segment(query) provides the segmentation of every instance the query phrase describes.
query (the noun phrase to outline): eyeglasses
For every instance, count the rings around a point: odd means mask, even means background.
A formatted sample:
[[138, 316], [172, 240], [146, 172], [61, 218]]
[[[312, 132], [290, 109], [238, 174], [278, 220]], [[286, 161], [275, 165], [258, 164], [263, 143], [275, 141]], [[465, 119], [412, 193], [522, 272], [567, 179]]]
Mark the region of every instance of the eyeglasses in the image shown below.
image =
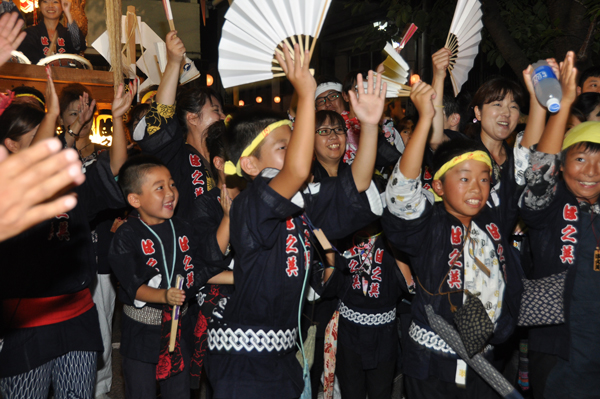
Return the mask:
[[341, 94], [338, 92], [333, 92], [326, 96], [318, 98], [314, 101], [317, 107], [325, 105], [327, 101], [332, 102], [338, 99], [338, 97], [339, 99]]
[[316, 129], [316, 134], [320, 135], [321, 136], [330, 136], [333, 132], [337, 135], [345, 135], [346, 133], [344, 128], [338, 127], [334, 127], [336, 128], [321, 128], [317, 130]]

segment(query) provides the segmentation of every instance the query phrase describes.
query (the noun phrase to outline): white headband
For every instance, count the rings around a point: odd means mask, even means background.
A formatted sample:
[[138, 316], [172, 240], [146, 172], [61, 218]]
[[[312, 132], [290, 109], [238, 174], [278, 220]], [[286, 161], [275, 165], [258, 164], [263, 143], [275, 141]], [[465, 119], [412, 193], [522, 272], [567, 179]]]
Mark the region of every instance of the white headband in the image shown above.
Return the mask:
[[333, 82], [328, 82], [320, 84], [316, 89], [315, 98], [315, 101], [318, 96], [319, 96], [325, 92], [332, 90], [333, 90], [337, 91], [341, 93], [343, 88], [342, 84]]

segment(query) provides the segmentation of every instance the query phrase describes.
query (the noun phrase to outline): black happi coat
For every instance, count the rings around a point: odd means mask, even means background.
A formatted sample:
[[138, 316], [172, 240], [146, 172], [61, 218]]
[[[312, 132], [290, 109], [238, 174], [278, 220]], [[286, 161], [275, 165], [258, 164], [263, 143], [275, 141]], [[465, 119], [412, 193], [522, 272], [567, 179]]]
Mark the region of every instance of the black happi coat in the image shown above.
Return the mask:
[[[451, 259], [462, 250], [465, 229], [461, 222], [446, 211], [442, 202], [432, 205], [428, 202], [427, 207], [423, 214], [415, 220], [404, 220], [394, 216], [386, 209], [382, 222], [387, 237], [394, 246], [409, 255], [412, 267], [418, 280], [416, 294], [412, 302], [412, 319], [418, 326], [430, 329], [424, 306], [431, 303], [435, 312], [453, 324], [453, 315], [448, 295], [432, 296], [425, 292], [419, 283], [431, 293], [437, 293], [442, 282], [442, 292], [455, 292], [464, 285], [464, 272], [462, 267], [457, 274], [446, 277]], [[511, 229], [506, 227], [503, 222], [509, 219], [506, 207], [491, 208], [487, 206], [471, 221], [481, 229], [494, 244], [505, 283], [502, 311], [490, 342], [494, 345], [504, 342], [513, 331], [517, 320], [522, 289], [520, 263], [511, 242], [509, 233]], [[424, 379], [433, 376], [447, 382], [453, 382], [455, 378], [456, 358], [435, 353], [409, 339], [410, 344], [403, 349], [404, 363], [411, 366], [405, 368], [405, 373], [415, 378]], [[451, 303], [459, 309], [463, 303], [463, 291], [450, 295]], [[456, 261], [455, 265], [464, 263], [465, 251]]]
[[[161, 246], [153, 233], [140, 221], [136, 211], [116, 232], [109, 251], [109, 260], [112, 270], [120, 282], [119, 297], [124, 304], [133, 306], [136, 294], [141, 285], [146, 284], [159, 273], [162, 277], [159, 289], [169, 289]], [[198, 253], [198, 241], [191, 226], [181, 219], [175, 217], [172, 219], [176, 235], [176, 257], [171, 286], [175, 284], [177, 273], [184, 277], [183, 289], [186, 293], [186, 301], [194, 300], [199, 287], [203, 286], [211, 278], [223, 270], [206, 267]], [[144, 362], [157, 363], [159, 358], [161, 326], [153, 326], [140, 323], [124, 315], [122, 323], [122, 334], [120, 352], [124, 356]], [[173, 259], [173, 236], [170, 224], [167, 220], [161, 224], [150, 226], [159, 236], [164, 246], [166, 261], [170, 272]], [[182, 329], [187, 330], [190, 318], [184, 317], [182, 321]], [[146, 306], [162, 309], [162, 304], [147, 303]]]
[[557, 355], [564, 359], [569, 359], [570, 338], [569, 325], [570, 307], [578, 264], [579, 247], [581, 226], [581, 219], [584, 215], [575, 196], [568, 189], [562, 181], [557, 184], [553, 200], [548, 206], [538, 210], [533, 210], [522, 205], [521, 214], [529, 229], [529, 234], [532, 248], [533, 268], [529, 277], [535, 280], [568, 270], [565, 283], [564, 308], [566, 323], [558, 325], [530, 328], [529, 333], [529, 346], [530, 350]]
[[[35, 66], [41, 59], [46, 57], [51, 43], [45, 24], [42, 22], [37, 25], [31, 26], [24, 30], [27, 34], [24, 40], [18, 48]], [[79, 54], [86, 50], [85, 39], [79, 30], [79, 36], [80, 49], [75, 49], [69, 30], [61, 24], [58, 24], [57, 29], [58, 38], [56, 48], [56, 54]]]
[[[395, 309], [397, 302], [403, 291], [407, 291], [406, 284], [390, 249], [385, 244], [385, 239], [381, 236], [376, 239], [372, 249], [365, 253], [368, 258], [363, 265], [366, 269], [370, 269], [369, 273], [360, 274], [361, 263], [361, 249], [355, 246], [344, 253], [344, 257], [336, 256], [336, 269], [330, 278], [326, 293], [335, 292], [345, 306], [352, 310], [365, 314], [371, 314], [384, 313]], [[376, 368], [378, 363], [392, 360], [396, 358], [397, 352], [398, 335], [396, 322], [373, 326], [369, 325], [361, 325], [348, 320], [340, 314], [339, 321], [338, 342], [361, 356], [363, 369], [367, 370]], [[362, 286], [366, 281], [366, 287]]]
[[[75, 293], [88, 288], [95, 278], [97, 271], [89, 223], [98, 212], [109, 207], [118, 208], [125, 206], [122, 194], [111, 172], [108, 154], [103, 152], [94, 164], [88, 166], [85, 183], [74, 189], [78, 196], [78, 204], [73, 210], [41, 223], [15, 237], [0, 243], [0, 252], [3, 256], [0, 281], [0, 298], [43, 298]], [[0, 354], [0, 378], [19, 374], [28, 371], [70, 351], [102, 351], [102, 343], [97, 311], [94, 307], [78, 317], [59, 323], [34, 328], [12, 329], [10, 325], [12, 315], [2, 315], [2, 332], [4, 344]]]
[[[358, 193], [351, 172], [348, 167], [338, 178], [326, 178], [319, 184], [311, 185], [303, 194], [299, 193], [291, 200], [285, 199], [268, 186], [268, 182], [278, 171], [268, 168], [234, 200], [230, 211], [231, 227], [231, 243], [236, 252], [234, 269], [235, 291], [225, 308], [222, 322], [209, 328], [221, 327], [235, 329], [260, 328], [264, 330], [289, 330], [297, 328], [300, 297], [307, 265], [311, 258], [310, 230], [301, 216], [305, 213], [316, 227], [320, 227], [329, 239], [338, 239], [376, 219], [374, 212], [381, 213], [380, 198], [373, 185], [366, 193]], [[208, 372], [216, 397], [269, 398], [299, 397], [303, 388], [302, 371], [293, 350], [287, 353], [243, 352], [222, 354], [214, 351], [208, 359]]]
[[[179, 202], [176, 211], [177, 216], [187, 218], [189, 213], [195, 205], [193, 201], [213, 188], [213, 179], [210, 175], [209, 164], [193, 147], [185, 142], [184, 133], [175, 115], [165, 116], [157, 107], [164, 107], [154, 102], [150, 111], [136, 129], [134, 136], [143, 153], [154, 155], [166, 164], [179, 191]], [[146, 127], [146, 119], [151, 123], [160, 124], [159, 129], [150, 135], [147, 128], [142, 138], [137, 140], [137, 132]]]

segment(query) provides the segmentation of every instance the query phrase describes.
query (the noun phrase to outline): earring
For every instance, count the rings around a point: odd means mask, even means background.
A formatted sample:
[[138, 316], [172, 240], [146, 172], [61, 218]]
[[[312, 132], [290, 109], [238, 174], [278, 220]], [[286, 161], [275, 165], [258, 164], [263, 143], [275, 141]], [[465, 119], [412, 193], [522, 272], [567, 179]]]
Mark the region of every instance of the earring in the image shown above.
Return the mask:
[[473, 118], [473, 122], [474, 124], [478, 122], [478, 119], [477, 118]]

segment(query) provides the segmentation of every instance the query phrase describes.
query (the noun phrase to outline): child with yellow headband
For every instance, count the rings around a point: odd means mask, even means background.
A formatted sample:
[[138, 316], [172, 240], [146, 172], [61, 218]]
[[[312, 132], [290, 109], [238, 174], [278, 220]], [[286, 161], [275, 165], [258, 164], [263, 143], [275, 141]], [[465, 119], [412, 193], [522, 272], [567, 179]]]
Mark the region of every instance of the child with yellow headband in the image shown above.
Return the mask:
[[402, 157], [394, 169], [386, 190], [387, 209], [382, 221], [386, 235], [394, 246], [408, 255], [416, 277], [416, 294], [412, 302], [412, 315], [408, 343], [403, 348], [403, 362], [411, 366], [404, 369], [404, 379], [408, 397], [439, 398], [471, 397], [484, 398], [498, 397], [486, 380], [472, 369], [458, 353], [455, 341], [451, 346], [432, 328], [425, 309], [430, 304], [435, 313], [453, 325], [455, 313], [473, 300], [481, 301], [483, 305], [480, 316], [493, 326], [493, 335], [480, 335], [479, 346], [465, 336], [460, 336], [463, 343], [472, 347], [495, 365], [493, 346], [504, 342], [514, 329], [521, 284], [507, 231], [512, 227], [504, 226], [508, 206], [495, 207], [489, 206], [491, 161], [482, 144], [469, 140], [452, 140], [439, 146], [433, 158], [433, 190], [438, 198], [437, 204], [432, 193], [422, 188], [421, 167], [434, 114], [433, 100], [436, 94], [430, 85], [419, 82], [412, 87], [411, 99], [419, 113], [419, 121]]
[[354, 162], [361, 166], [316, 184], [310, 184], [304, 192], [299, 192], [309, 178], [314, 150], [315, 130], [314, 100], [316, 84], [308, 69], [308, 51], [302, 56], [297, 45], [291, 51], [284, 46], [284, 52], [295, 51], [294, 59], [278, 60], [298, 94], [297, 115], [293, 135], [286, 117], [259, 113], [235, 115], [228, 127], [226, 147], [230, 162], [225, 172], [246, 176], [252, 183], [233, 200], [230, 211], [230, 244], [235, 251], [234, 260], [235, 293], [219, 307], [224, 309], [213, 316], [208, 328], [208, 342], [210, 354], [207, 361], [208, 376], [216, 397], [255, 399], [298, 398], [305, 389], [302, 368], [295, 356], [299, 321], [298, 312], [308, 288], [306, 284], [308, 276], [316, 275], [316, 285], [321, 286], [321, 274], [311, 270], [312, 232], [319, 228], [330, 239], [340, 238], [364, 226], [382, 213], [382, 204], [371, 178], [374, 169], [377, 139], [377, 126], [385, 100], [385, 87], [371, 87], [358, 99], [353, 95], [355, 108], [363, 123], [361, 148]]
[[531, 153], [529, 166], [525, 175], [527, 186], [520, 204], [522, 217], [529, 227], [533, 260], [531, 279], [545, 278], [566, 272], [564, 292], [558, 300], [564, 303], [564, 323], [531, 328], [529, 334], [529, 377], [534, 397], [557, 398], [595, 398], [600, 396], [600, 341], [597, 334], [600, 329], [600, 303], [598, 295], [600, 284], [600, 211], [598, 200], [600, 194], [600, 122], [584, 122], [565, 133], [571, 107], [576, 98], [576, 79], [577, 71], [574, 67], [574, 53], [570, 51], [561, 66], [560, 77], [563, 95], [560, 112], [550, 117], [537, 147]]

